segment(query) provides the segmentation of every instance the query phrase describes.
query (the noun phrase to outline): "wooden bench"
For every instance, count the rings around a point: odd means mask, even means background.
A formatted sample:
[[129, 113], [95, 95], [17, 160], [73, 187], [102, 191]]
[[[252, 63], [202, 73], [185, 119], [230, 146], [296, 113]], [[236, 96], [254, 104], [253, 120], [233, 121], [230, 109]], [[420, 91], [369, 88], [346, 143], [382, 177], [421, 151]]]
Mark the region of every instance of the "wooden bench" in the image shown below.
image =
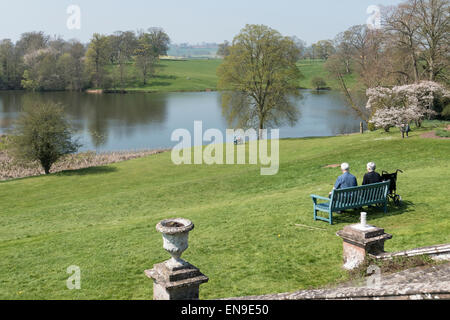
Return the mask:
[[[384, 206], [384, 212], [387, 213], [387, 205], [388, 201], [387, 197], [389, 191], [390, 181], [385, 181], [385, 182], [350, 188], [334, 190], [329, 198], [319, 196], [315, 195], [311, 195], [314, 205], [314, 220], [321, 220], [333, 224], [333, 218], [332, 213], [335, 212], [350, 209], [355, 209], [370, 205], [381, 204]], [[317, 211], [327, 212], [329, 217], [328, 219], [317, 215]], [[319, 199], [327, 202], [318, 203]]]

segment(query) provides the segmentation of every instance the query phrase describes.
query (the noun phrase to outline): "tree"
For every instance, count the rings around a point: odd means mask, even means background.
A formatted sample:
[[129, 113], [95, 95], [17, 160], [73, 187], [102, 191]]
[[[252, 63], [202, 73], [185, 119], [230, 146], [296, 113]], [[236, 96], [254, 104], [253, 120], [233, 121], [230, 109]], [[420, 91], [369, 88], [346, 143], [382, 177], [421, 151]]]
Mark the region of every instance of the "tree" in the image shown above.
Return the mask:
[[14, 53], [14, 45], [9, 39], [0, 41], [0, 89], [11, 89], [14, 87], [12, 84], [14, 80], [15, 76]]
[[305, 41], [301, 39], [296, 36], [292, 36], [291, 39], [294, 43], [298, 50], [298, 60], [305, 58], [306, 53], [306, 49], [307, 45]]
[[[391, 34], [392, 37], [392, 41], [399, 49], [407, 52], [407, 59], [411, 61], [413, 71], [414, 81], [418, 82], [420, 78], [419, 70], [418, 41], [418, 35], [420, 23], [415, 17], [417, 13], [417, 1], [413, 0], [406, 3], [403, 3], [396, 7], [392, 7], [385, 10], [385, 27], [387, 32]], [[401, 72], [406, 73], [403, 71], [396, 71]]]
[[364, 91], [360, 90], [360, 88], [353, 89], [348, 86], [346, 81], [344, 77], [346, 71], [345, 67], [340, 58], [336, 55], [332, 55], [325, 64], [325, 68], [332, 76], [336, 78], [338, 82], [342, 92], [343, 92], [349, 104], [349, 105], [358, 116], [368, 123], [369, 117], [365, 104], [366, 97], [365, 96]]
[[116, 58], [115, 58], [118, 63], [119, 71], [119, 82], [122, 89], [124, 88], [125, 74], [125, 68], [126, 64], [130, 61], [136, 47], [136, 37], [133, 31], [128, 31], [124, 32], [118, 31], [113, 35], [109, 36], [110, 46], [111, 50]]
[[58, 63], [59, 53], [51, 48], [43, 48], [29, 53], [24, 56], [24, 64], [26, 68], [23, 76], [22, 85], [25, 89], [38, 90], [65, 90], [65, 85], [62, 75], [61, 70], [58, 69]]
[[147, 76], [153, 73], [155, 65], [158, 60], [158, 52], [152, 44], [150, 34], [142, 32], [138, 35], [137, 44], [134, 54], [135, 54], [136, 67], [140, 70], [143, 80], [143, 84], [146, 85]]
[[78, 142], [73, 140], [73, 130], [71, 126], [64, 116], [63, 109], [60, 105], [53, 103], [44, 103], [38, 104], [30, 104], [25, 106], [23, 112], [15, 123], [11, 140], [11, 146], [14, 156], [19, 160], [32, 162], [39, 161], [46, 174], [50, 173], [51, 166], [64, 155], [75, 153], [81, 145]]
[[229, 41], [225, 40], [224, 43], [220, 44], [219, 45], [217, 53], [218, 56], [225, 57], [229, 55], [230, 53], [230, 49], [229, 51], [230, 45]]
[[70, 89], [79, 91], [83, 88], [85, 84], [84, 73], [85, 66], [84, 62], [84, 58], [86, 50], [83, 44], [76, 40], [73, 40], [69, 42], [68, 54], [70, 54], [69, 65], [65, 66], [67, 77], [68, 84]]
[[321, 77], [315, 76], [317, 77], [313, 77], [313, 79], [311, 81], [312, 86], [317, 90], [319, 90], [325, 88], [326, 88], [327, 84], [325, 80]]
[[162, 28], [153, 27], [148, 29], [151, 44], [152, 44], [158, 57], [160, 56], [167, 55], [167, 51], [169, 50], [170, 40], [169, 36], [166, 34]]
[[95, 33], [89, 45], [88, 49], [86, 53], [86, 63], [87, 69], [91, 76], [93, 80], [94, 86], [98, 88], [102, 86], [106, 71], [105, 67], [108, 63], [111, 49], [110, 48], [110, 44], [107, 36], [102, 35]]
[[391, 88], [380, 87], [368, 89], [367, 94], [368, 99], [366, 107], [372, 112], [372, 117], [370, 121], [377, 127], [384, 128], [387, 132], [392, 126], [401, 127], [413, 121], [418, 125], [425, 117], [429, 118], [438, 113], [432, 108], [438, 100], [450, 98], [450, 92], [443, 86], [437, 83], [428, 81], [421, 81], [423, 82], [408, 85], [398, 86]]
[[449, 57], [448, 53], [450, 48], [450, 0], [413, 0], [416, 2], [417, 10], [417, 18], [419, 25], [420, 44], [422, 48], [429, 80], [434, 81], [442, 74], [449, 65]]
[[320, 59], [327, 60], [335, 51], [335, 49], [332, 41], [330, 40], [321, 40], [316, 43], [312, 45], [312, 47], [314, 51], [314, 55], [315, 57]]
[[300, 95], [298, 84], [301, 74], [296, 65], [298, 54], [298, 49], [290, 38], [282, 36], [279, 32], [263, 25], [247, 25], [234, 39], [230, 50], [230, 54], [218, 68], [219, 87], [223, 92], [222, 102], [223, 112], [226, 116], [230, 124], [236, 123], [243, 128], [259, 128], [261, 137], [262, 130], [272, 125], [278, 125], [285, 121], [294, 124], [298, 118], [298, 110], [292, 103], [291, 98]]
[[21, 55], [24, 55], [38, 50], [47, 48], [48, 44], [50, 40], [50, 37], [44, 34], [41, 30], [40, 32], [32, 32], [22, 33], [20, 40], [16, 44], [16, 46]]
[[354, 49], [350, 42], [351, 34], [347, 31], [345, 32], [339, 33], [336, 37], [334, 41], [334, 45], [336, 49], [336, 51], [334, 55], [337, 59], [343, 65], [345, 69], [344, 74], [351, 74], [351, 66], [354, 54]]

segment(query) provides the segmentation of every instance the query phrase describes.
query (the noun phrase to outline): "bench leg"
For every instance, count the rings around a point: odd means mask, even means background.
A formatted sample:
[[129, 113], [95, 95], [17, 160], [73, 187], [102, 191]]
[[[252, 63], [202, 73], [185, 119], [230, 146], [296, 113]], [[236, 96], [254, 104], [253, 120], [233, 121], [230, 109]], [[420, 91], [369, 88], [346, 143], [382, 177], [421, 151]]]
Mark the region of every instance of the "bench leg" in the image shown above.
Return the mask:
[[333, 223], [332, 211], [329, 211], [329, 222], [331, 226]]
[[317, 211], [315, 205], [314, 208], [314, 221], [317, 221]]
[[387, 214], [387, 206], [388, 202], [386, 201], [384, 204], [384, 213]]

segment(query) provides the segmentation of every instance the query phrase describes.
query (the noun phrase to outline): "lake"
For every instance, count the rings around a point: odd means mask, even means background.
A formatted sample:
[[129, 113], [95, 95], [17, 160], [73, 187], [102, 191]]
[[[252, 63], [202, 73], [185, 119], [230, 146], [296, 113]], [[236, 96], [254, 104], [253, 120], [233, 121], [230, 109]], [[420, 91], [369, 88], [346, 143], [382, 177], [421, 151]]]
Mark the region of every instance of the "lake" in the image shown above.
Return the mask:
[[[80, 141], [83, 145], [80, 151], [93, 150], [100, 152], [107, 151], [165, 148], [173, 147], [176, 143], [170, 140], [173, 131], [182, 127], [193, 133], [194, 121], [199, 120], [203, 121], [203, 131], [212, 128], [220, 129], [225, 135], [227, 123], [221, 112], [221, 94], [216, 92], [161, 93], [105, 94], [100, 95], [83, 93], [65, 92], [31, 93], [16, 91], [0, 91], [0, 133], [6, 133], [11, 127], [14, 119], [18, 117], [22, 103], [29, 101], [43, 101], [50, 100], [64, 104], [69, 118], [75, 125]], [[360, 120], [346, 104], [344, 98], [339, 92], [302, 90], [302, 98], [296, 103], [301, 113], [298, 121], [293, 127], [286, 126], [280, 128], [280, 138], [293, 138], [302, 137], [325, 136], [358, 132]]]

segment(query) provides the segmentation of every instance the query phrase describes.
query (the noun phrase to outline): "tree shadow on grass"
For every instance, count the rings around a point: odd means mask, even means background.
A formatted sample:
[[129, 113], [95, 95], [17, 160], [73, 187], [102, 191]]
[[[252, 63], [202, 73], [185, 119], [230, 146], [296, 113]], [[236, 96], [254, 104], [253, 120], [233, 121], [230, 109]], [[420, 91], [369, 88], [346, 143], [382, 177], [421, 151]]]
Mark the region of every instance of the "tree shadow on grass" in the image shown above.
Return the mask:
[[62, 176], [74, 176], [95, 175], [112, 173], [118, 170], [117, 169], [117, 168], [110, 166], [96, 166], [98, 167], [93, 167], [85, 168], [74, 170], [67, 170], [56, 173], [55, 174], [55, 175]]
[[370, 221], [385, 217], [392, 216], [400, 215], [408, 212], [414, 209], [414, 203], [410, 201], [402, 201], [401, 206], [395, 206], [391, 201], [388, 205], [388, 211], [385, 215], [383, 207], [378, 207], [376, 206], [369, 208], [367, 206], [360, 209], [347, 210], [341, 214], [333, 213], [333, 220], [335, 224], [355, 224], [360, 222], [360, 212], [367, 212], [367, 220], [370, 225]]
[[176, 80], [177, 78], [177, 76], [173, 75], [155, 75], [151, 78], [156, 79], [161, 79], [172, 80]]
[[172, 83], [161, 81], [152, 81], [151, 84], [151, 86], [170, 86], [171, 84]]

